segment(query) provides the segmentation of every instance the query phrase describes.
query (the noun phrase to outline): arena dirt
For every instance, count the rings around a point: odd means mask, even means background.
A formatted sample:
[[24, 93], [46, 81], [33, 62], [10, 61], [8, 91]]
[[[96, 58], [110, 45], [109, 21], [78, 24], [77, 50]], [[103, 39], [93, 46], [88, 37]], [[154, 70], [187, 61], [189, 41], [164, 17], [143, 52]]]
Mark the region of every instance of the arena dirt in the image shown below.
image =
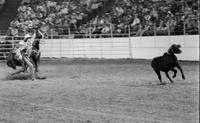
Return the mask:
[[0, 62], [0, 123], [198, 123], [199, 117], [199, 68], [197, 62], [180, 62], [186, 75], [186, 80], [182, 80], [180, 73], [179, 71], [175, 80], [175, 84], [171, 84], [162, 72], [162, 78], [167, 84], [166, 86], [160, 85], [156, 75], [150, 66], [150, 61], [146, 60], [104, 60], [68, 59], [55, 59], [53, 60], [42, 60], [40, 66], [40, 75], [48, 78], [43, 80], [30, 81], [28, 73], [23, 73], [16, 76], [9, 76], [10, 73], [14, 72], [12, 69], [7, 67], [4, 62]]

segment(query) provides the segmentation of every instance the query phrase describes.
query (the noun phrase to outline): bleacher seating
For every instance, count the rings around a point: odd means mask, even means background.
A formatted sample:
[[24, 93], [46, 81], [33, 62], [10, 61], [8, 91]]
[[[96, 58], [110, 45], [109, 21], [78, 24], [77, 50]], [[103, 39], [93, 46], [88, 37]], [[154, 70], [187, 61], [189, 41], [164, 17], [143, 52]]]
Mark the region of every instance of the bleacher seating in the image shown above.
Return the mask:
[[[154, 35], [156, 31], [156, 35], [160, 35], [175, 34], [173, 35], [183, 34], [184, 32], [183, 28], [185, 28], [185, 34], [198, 34], [198, 0], [115, 0], [112, 4], [108, 5], [104, 3], [111, 1], [107, 0], [59, 0], [23, 0], [21, 5], [18, 9], [18, 13], [16, 18], [10, 23], [9, 35], [18, 35], [22, 34], [26, 32], [27, 28], [33, 28], [38, 26], [45, 32], [52, 35], [60, 35], [72, 33], [77, 34], [84, 34], [86, 35], [90, 33], [95, 34], [106, 34], [111, 33], [118, 34], [122, 34], [130, 32], [130, 35]], [[91, 17], [92, 12], [100, 8], [103, 10], [106, 8], [106, 11], [101, 12], [101, 14], [94, 13], [97, 15]], [[89, 19], [87, 20], [82, 23], [84, 19]]]
[[0, 33], [2, 33], [2, 31], [4, 35], [5, 33], [9, 27], [10, 26], [10, 22], [15, 18], [17, 13], [17, 9], [19, 6], [22, 0], [5, 0], [4, 8], [3, 9], [0, 13]]

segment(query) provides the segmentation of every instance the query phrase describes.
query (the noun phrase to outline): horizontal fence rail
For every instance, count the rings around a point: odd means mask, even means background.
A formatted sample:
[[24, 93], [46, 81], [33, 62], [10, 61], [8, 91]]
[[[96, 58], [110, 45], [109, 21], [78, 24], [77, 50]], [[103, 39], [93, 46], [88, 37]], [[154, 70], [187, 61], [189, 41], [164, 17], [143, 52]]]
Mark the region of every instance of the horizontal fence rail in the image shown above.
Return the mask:
[[9, 52], [13, 49], [14, 49], [15, 46], [18, 45], [18, 44], [20, 40], [3, 40], [5, 41], [0, 40], [0, 61], [3, 60], [5, 60], [6, 59]]
[[[181, 60], [199, 61], [199, 35], [182, 35], [180, 36], [155, 36], [133, 37], [115, 37], [109, 38], [111, 37], [105, 38], [81, 38], [73, 39], [75, 38], [67, 39], [41, 39], [40, 49], [42, 54], [41, 57], [58, 58], [66, 57], [69, 58], [114, 58], [112, 59], [119, 58], [123, 58], [146, 59], [151, 59], [156, 56], [162, 55], [163, 53], [167, 51], [171, 44], [180, 44], [182, 47], [183, 53], [176, 56]], [[18, 43], [24, 37], [0, 37], [0, 59], [5, 60], [8, 54]]]

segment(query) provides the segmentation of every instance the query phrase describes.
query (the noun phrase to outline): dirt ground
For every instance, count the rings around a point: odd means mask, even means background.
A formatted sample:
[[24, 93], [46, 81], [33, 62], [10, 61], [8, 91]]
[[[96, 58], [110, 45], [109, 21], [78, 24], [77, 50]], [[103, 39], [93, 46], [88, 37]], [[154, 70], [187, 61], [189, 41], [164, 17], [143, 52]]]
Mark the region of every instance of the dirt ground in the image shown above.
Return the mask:
[[9, 76], [10, 73], [14, 72], [12, 69], [7, 67], [4, 62], [0, 62], [0, 123], [199, 123], [199, 67], [198, 62], [180, 62], [184, 71], [187, 80], [182, 80], [179, 70], [177, 76], [174, 80], [176, 84], [171, 84], [164, 74], [162, 72], [162, 77], [165, 82], [167, 82], [167, 86], [160, 85], [156, 75], [153, 71], [148, 60], [102, 60], [70, 59], [57, 59], [52, 60], [42, 60], [40, 66], [40, 75], [48, 78], [43, 80], [30, 81], [28, 73], [24, 73], [14, 76]]

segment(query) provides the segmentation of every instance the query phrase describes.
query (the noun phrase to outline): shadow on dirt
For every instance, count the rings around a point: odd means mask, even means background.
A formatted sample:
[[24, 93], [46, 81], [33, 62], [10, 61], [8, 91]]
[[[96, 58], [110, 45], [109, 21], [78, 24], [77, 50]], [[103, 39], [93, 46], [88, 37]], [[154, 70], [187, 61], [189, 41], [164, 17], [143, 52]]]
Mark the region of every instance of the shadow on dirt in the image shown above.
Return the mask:
[[188, 86], [192, 84], [190, 83], [184, 83], [180, 81], [180, 82], [173, 83], [167, 82], [164, 84], [159, 83], [161, 82], [155, 81], [150, 81], [152, 82], [146, 81], [147, 82], [142, 81], [145, 83], [142, 83], [138, 81], [130, 81], [132, 82], [128, 82], [121, 85], [124, 86], [132, 88], [139, 87], [156, 88], [160, 89], [167, 88], [175, 86], [180, 86], [184, 85], [182, 86], [188, 85]]
[[[31, 75], [25, 74], [19, 74], [17, 75], [8, 75], [6, 78], [6, 80], [31, 80]], [[39, 76], [35, 79], [42, 80], [48, 78], [44, 76]]]
[[8, 75], [6, 78], [6, 80], [31, 80], [31, 75], [23, 74], [19, 74], [17, 75]]

